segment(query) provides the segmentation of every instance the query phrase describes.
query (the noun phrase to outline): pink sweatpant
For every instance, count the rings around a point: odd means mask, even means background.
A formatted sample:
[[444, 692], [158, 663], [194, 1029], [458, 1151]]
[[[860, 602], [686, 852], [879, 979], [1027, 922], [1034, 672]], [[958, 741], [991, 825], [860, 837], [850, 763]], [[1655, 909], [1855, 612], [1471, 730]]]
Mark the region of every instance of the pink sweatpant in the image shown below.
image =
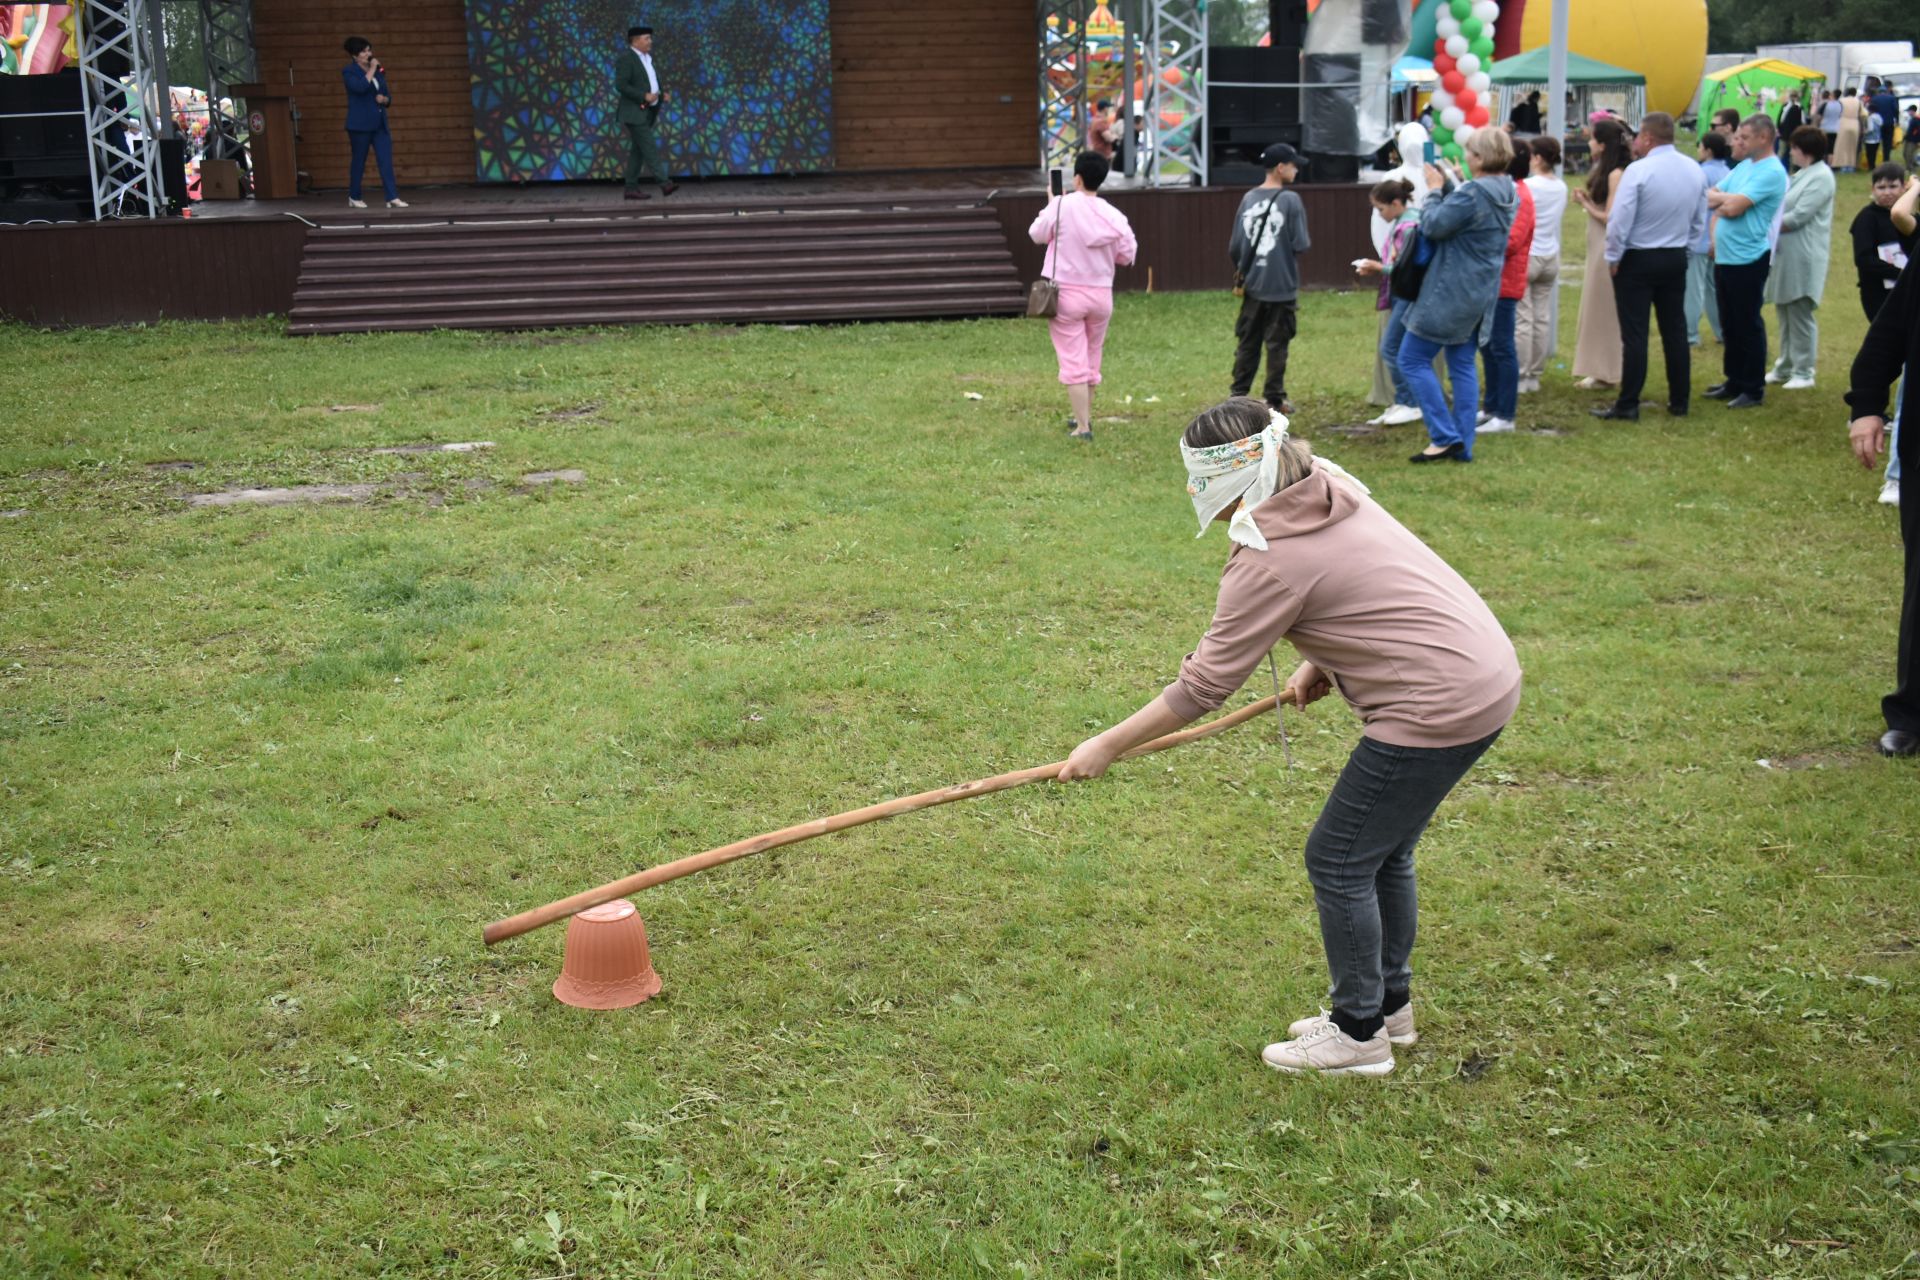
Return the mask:
[[1059, 381], [1065, 385], [1100, 384], [1103, 347], [1113, 308], [1111, 288], [1062, 283], [1059, 287], [1057, 314], [1049, 320], [1049, 330], [1059, 363]]

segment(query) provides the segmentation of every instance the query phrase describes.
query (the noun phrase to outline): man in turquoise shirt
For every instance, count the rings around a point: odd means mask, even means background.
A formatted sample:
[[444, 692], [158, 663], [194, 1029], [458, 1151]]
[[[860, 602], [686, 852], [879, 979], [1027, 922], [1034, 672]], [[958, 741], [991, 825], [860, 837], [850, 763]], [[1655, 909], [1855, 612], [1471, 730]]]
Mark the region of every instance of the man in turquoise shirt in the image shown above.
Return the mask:
[[1765, 114], [1756, 114], [1743, 121], [1730, 143], [1738, 163], [1707, 196], [1712, 225], [1715, 288], [1721, 316], [1724, 380], [1703, 393], [1735, 409], [1755, 408], [1763, 403], [1768, 350], [1763, 311], [1765, 287], [1771, 264], [1773, 225], [1787, 191], [1788, 177], [1784, 166], [1774, 153], [1776, 126]]

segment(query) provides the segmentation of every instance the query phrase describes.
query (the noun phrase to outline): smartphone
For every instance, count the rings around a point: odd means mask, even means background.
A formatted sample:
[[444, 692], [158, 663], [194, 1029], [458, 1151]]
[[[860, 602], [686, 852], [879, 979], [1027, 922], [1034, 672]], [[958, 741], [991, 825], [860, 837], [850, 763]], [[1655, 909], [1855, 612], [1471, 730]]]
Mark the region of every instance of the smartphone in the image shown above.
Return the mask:
[[1050, 188], [1052, 196], [1061, 196], [1064, 192], [1064, 171], [1058, 168], [1050, 170]]
[[1433, 141], [1429, 140], [1423, 144], [1423, 162], [1430, 165], [1437, 163], [1439, 156], [1438, 146]]

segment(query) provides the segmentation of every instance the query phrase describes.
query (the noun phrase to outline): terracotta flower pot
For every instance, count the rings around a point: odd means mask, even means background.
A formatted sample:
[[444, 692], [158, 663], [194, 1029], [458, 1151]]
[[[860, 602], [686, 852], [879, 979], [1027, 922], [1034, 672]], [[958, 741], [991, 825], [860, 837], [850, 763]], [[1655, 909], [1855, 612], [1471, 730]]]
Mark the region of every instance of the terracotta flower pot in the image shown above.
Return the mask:
[[553, 986], [555, 998], [570, 1006], [593, 1009], [625, 1008], [646, 1001], [661, 990], [661, 981], [651, 964], [644, 922], [631, 902], [620, 900], [587, 909], [572, 917], [568, 924], [562, 974]]

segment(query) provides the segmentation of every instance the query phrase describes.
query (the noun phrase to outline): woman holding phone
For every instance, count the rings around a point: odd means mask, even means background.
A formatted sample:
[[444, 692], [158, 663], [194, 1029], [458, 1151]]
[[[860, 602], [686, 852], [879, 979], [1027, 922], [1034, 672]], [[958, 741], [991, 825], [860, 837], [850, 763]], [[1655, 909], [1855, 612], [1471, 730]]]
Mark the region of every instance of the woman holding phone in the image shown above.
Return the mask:
[[1097, 194], [1111, 170], [1108, 160], [1089, 150], [1076, 158], [1071, 192], [1065, 192], [1059, 171], [1054, 172], [1054, 195], [1029, 228], [1032, 242], [1048, 246], [1041, 273], [1058, 286], [1058, 306], [1048, 325], [1057, 358], [1059, 382], [1066, 385], [1074, 424], [1069, 438], [1091, 442], [1092, 389], [1100, 383], [1104, 341], [1113, 310], [1112, 285], [1116, 265], [1132, 264], [1137, 254], [1137, 242], [1126, 217]]

